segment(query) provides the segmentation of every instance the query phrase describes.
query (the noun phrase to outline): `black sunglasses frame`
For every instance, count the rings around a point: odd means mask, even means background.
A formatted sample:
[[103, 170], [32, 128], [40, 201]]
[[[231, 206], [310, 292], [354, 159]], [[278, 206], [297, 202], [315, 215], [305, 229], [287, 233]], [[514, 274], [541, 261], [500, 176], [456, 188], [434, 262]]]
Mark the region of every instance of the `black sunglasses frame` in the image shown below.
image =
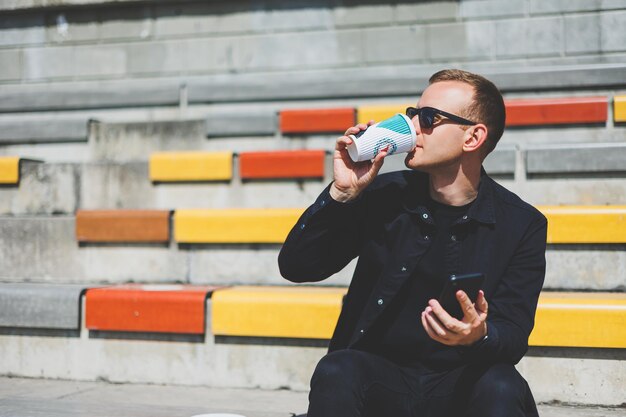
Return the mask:
[[420, 127], [428, 129], [433, 128], [435, 121], [435, 116], [438, 114], [443, 116], [461, 125], [476, 125], [477, 123], [453, 114], [431, 107], [424, 107], [420, 108], [412, 107], [407, 107], [405, 113], [411, 120], [417, 115], [419, 118]]

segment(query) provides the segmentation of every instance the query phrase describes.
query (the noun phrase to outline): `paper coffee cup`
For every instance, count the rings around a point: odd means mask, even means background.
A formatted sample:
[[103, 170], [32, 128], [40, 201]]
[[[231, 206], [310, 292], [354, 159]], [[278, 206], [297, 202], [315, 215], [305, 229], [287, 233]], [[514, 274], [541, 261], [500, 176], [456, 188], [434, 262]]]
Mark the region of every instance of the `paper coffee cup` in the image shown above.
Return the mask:
[[347, 148], [349, 155], [354, 162], [364, 161], [374, 159], [377, 154], [382, 150], [388, 147], [388, 155], [399, 153], [408, 152], [414, 148], [416, 143], [416, 134], [414, 126], [411, 120], [404, 114], [399, 113], [394, 116], [373, 125], [356, 135], [350, 135], [352, 142]]

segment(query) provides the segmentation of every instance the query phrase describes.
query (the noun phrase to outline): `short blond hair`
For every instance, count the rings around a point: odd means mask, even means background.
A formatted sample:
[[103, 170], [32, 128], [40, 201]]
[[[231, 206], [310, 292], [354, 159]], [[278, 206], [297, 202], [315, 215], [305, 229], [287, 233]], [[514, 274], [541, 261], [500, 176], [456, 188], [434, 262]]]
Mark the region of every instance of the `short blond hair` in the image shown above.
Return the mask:
[[483, 123], [487, 128], [486, 155], [494, 150], [503, 133], [506, 119], [506, 112], [503, 98], [499, 90], [491, 81], [480, 75], [457, 69], [447, 69], [438, 72], [432, 75], [429, 80], [430, 84], [445, 81], [458, 81], [472, 86], [474, 90], [473, 101], [466, 109], [462, 110], [460, 116], [476, 122]]

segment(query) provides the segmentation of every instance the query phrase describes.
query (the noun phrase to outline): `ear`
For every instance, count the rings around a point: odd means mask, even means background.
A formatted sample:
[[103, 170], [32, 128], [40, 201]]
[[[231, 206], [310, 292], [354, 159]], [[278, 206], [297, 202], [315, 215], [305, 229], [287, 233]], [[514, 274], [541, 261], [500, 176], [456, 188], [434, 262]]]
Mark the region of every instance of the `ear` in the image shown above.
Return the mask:
[[466, 130], [466, 135], [464, 139], [463, 150], [466, 152], [475, 152], [481, 149], [485, 143], [487, 138], [488, 133], [487, 128], [484, 124], [477, 124], [472, 126]]

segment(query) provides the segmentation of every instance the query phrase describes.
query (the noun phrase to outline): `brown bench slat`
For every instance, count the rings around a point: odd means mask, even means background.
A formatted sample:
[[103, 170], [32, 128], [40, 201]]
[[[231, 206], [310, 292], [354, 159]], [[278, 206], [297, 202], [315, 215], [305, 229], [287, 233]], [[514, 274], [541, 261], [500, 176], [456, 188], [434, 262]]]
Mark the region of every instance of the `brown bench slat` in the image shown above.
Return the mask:
[[157, 243], [168, 242], [170, 238], [170, 211], [166, 210], [79, 210], [76, 214], [76, 239], [80, 242], [152, 242]]

